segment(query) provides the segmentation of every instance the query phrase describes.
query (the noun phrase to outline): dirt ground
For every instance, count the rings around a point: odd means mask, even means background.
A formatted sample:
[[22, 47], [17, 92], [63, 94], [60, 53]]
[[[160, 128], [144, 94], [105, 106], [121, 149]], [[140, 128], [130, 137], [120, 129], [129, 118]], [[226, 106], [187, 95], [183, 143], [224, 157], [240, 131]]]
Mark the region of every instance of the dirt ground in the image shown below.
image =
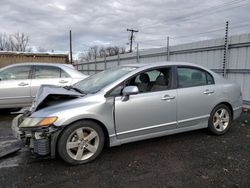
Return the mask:
[[[109, 187], [195, 187], [250, 187], [250, 114], [243, 113], [241, 118], [234, 122], [232, 127], [228, 133], [222, 136], [215, 136], [210, 134], [206, 129], [148, 140], [105, 149], [99, 158], [89, 164], [80, 166], [70, 166], [66, 164], [60, 159], [48, 160], [50, 159], [36, 159], [31, 156], [28, 150], [24, 149], [16, 153], [0, 159], [0, 188], [15, 187]], [[10, 123], [14, 116], [4, 112], [0, 112], [0, 139], [6, 139], [11, 138]]]

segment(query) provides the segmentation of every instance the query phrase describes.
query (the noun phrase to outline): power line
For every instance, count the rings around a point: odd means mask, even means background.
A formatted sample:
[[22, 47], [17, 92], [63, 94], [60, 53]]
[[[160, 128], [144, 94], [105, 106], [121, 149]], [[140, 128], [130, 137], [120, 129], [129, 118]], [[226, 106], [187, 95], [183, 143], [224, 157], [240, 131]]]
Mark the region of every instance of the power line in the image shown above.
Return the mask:
[[248, 5], [250, 4], [250, 2], [247, 3], [238, 5], [239, 6], [234, 6], [228, 7], [223, 9], [219, 8], [209, 11], [206, 12], [202, 14], [194, 15], [192, 16], [194, 17], [188, 18], [182, 18], [184, 19], [183, 22], [191, 21], [201, 17], [207, 16], [211, 16], [211, 15], [219, 13], [223, 11], [227, 11], [232, 9], [237, 8]]
[[223, 28], [218, 29], [211, 30], [204, 32], [194, 33], [190, 35], [183, 35], [175, 37], [171, 37], [171, 39], [174, 39], [179, 38], [177, 39], [182, 38], [186, 38], [191, 36], [200, 35], [204, 34], [211, 33], [219, 31], [226, 30]]
[[[249, 0], [234, 0], [232, 1], [220, 4], [215, 6], [211, 6], [211, 7], [200, 10], [192, 13], [186, 14], [183, 15], [177, 18], [166, 20], [165, 23], [179, 21], [183, 20], [183, 22], [191, 21], [205, 16], [209, 16], [215, 14], [219, 12], [226, 11], [235, 8], [237, 8], [248, 5], [250, 4], [250, 2], [247, 1]], [[155, 27], [155, 23], [154, 25], [150, 24], [146, 24], [148, 25], [143, 25], [139, 27], [144, 28], [148, 28]], [[242, 3], [245, 2], [247, 2], [243, 4], [239, 4]]]
[[241, 24], [232, 26], [229, 28], [240, 28], [248, 26], [250, 26], [250, 23], [248, 21], [247, 24]]
[[[163, 38], [156, 39], [144, 40], [145, 41], [157, 41], [161, 40], [165, 37], [165, 35], [161, 35]], [[143, 32], [139, 32], [147, 35], [149, 35], [153, 36], [151, 35], [156, 36], [161, 36], [158, 34], [156, 34], [152, 33], [154, 34]], [[213, 25], [209, 25], [209, 28], [214, 27], [216, 28], [214, 29], [218, 29], [215, 27], [223, 25], [221, 24], [215, 24]]]
[[[213, 29], [201, 32], [195, 33], [193, 33], [189, 35], [182, 35], [171, 37], [169, 38], [174, 39], [187, 38], [195, 36], [200, 35], [211, 33], [214, 33], [219, 31], [223, 31], [226, 29], [223, 27], [218, 27]], [[150, 42], [157, 42], [157, 43], [161, 41], [164, 42], [166, 41], [166, 36], [165, 38], [162, 34], [162, 38], [146, 40], [140, 40], [136, 41], [139, 42], [141, 44], [146, 44]], [[245, 27], [250, 26], [250, 22], [243, 22], [230, 26], [229, 30], [230, 29], [232, 29]], [[83, 45], [90, 48], [91, 46], [84, 44], [78, 41], [76, 41], [76, 44], [79, 45]], [[116, 43], [120, 41], [124, 41], [124, 39], [120, 39], [122, 40], [111, 41], [107, 41], [111, 43]], [[214, 25], [210, 25], [209, 28], [220, 25], [218, 24]], [[164, 46], [166, 45], [158, 44], [156, 45], [159, 46]], [[131, 44], [133, 45], [134, 44], [130, 43], [130, 50], [132, 48], [131, 45]], [[133, 34], [132, 41], [133, 42], [134, 36]], [[130, 41], [131, 43], [131, 35], [130, 37]], [[84, 51], [89, 51], [87, 50], [81, 50]], [[130, 30], [131, 34], [133, 33]], [[153, 34], [153, 35], [157, 36], [154, 34]], [[136, 29], [135, 31], [137, 31]], [[125, 45], [125, 42], [124, 43]]]
[[[182, 35], [174, 37], [170, 37], [170, 39], [188, 38], [189, 37], [205, 34], [212, 33], [219, 31], [223, 31], [226, 29], [223, 27], [219, 27], [221, 28], [217, 28], [210, 30], [202, 32], [194, 33], [193, 33], [189, 35]], [[228, 29], [240, 28], [248, 26], [250, 26], [250, 22], [244, 22], [234, 25], [230, 26], [230, 28]], [[159, 41], [163, 41], [167, 39], [164, 38], [161, 38], [157, 39], [147, 40], [143, 40], [137, 41], [140, 43], [154, 42]], [[212, 27], [211, 25], [210, 27]]]
[[[173, 39], [186, 38], [192, 36], [205, 34], [209, 33], [213, 33], [213, 32], [225, 30], [225, 28], [220, 28], [212, 30], [211, 30], [204, 32], [194, 33], [190, 35], [184, 35], [170, 38]], [[238, 28], [243, 27], [250, 26], [250, 23], [248, 22], [242, 22], [242, 23], [235, 25], [230, 26], [230, 28], [228, 29], [234, 28]]]
[[[221, 5], [218, 5], [210, 7], [191, 13], [181, 16], [178, 18], [174, 20], [176, 21], [180, 20], [184, 19], [184, 20], [190, 17], [192, 18], [194, 16], [199, 16], [203, 15], [208, 14], [210, 15], [212, 11], [213, 12], [218, 10], [222, 11], [220, 10], [222, 7], [222, 10], [227, 10], [228, 8], [227, 6], [235, 5], [239, 5], [237, 4], [245, 1], [247, 0], [234, 0], [229, 2], [228, 2], [220, 4]], [[228, 7], [231, 8], [233, 7]]]

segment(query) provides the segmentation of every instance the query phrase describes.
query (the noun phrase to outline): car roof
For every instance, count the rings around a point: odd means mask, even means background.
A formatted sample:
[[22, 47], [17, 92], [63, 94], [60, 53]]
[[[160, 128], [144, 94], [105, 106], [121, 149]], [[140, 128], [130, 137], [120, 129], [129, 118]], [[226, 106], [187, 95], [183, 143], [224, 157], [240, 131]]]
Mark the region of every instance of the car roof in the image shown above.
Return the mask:
[[130, 66], [139, 68], [142, 67], [150, 67], [161, 66], [165, 66], [169, 65], [170, 66], [174, 65], [193, 66], [200, 67], [199, 65], [192, 63], [186, 62], [182, 62], [166, 61], [160, 61], [160, 62], [144, 63], [138, 63], [130, 64], [120, 65], [123, 66]]
[[52, 63], [46, 62], [23, 62], [21, 63], [17, 63], [9, 65], [9, 66], [13, 66], [26, 65], [41, 65], [56, 66], [66, 66], [72, 68], [73, 66], [72, 64], [60, 63], [54, 63], [50, 62]]
[[184, 66], [190, 66], [200, 68], [204, 70], [205, 70], [211, 74], [215, 75], [213, 74], [215, 73], [208, 68], [201, 65], [195, 64], [196, 63], [183, 62], [167, 61], [160, 61], [160, 62], [144, 63], [127, 64], [126, 64], [120, 66], [128, 66], [135, 67], [139, 69], [147, 69], [163, 66], [177, 66], [175, 65]]
[[0, 70], [3, 70], [9, 68], [18, 66], [33, 65], [51, 66], [59, 67], [72, 76], [76, 78], [82, 78], [83, 76], [86, 77], [86, 75], [85, 75], [77, 70], [77, 68], [76, 70], [72, 64], [60, 63], [49, 63], [45, 62], [47, 63], [41, 62], [25, 62], [23, 63], [19, 63], [13, 64], [0, 68]]

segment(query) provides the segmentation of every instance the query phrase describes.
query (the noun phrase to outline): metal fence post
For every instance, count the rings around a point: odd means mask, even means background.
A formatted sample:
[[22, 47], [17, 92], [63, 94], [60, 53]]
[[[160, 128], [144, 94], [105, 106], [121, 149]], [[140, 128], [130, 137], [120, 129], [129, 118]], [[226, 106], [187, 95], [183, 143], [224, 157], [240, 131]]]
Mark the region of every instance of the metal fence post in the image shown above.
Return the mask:
[[170, 59], [170, 54], [169, 41], [169, 36], [167, 36], [167, 61], [171, 60]]
[[118, 59], [117, 64], [119, 67], [120, 63], [120, 54], [118, 50], [117, 59]]
[[89, 62], [87, 65], [87, 69], [88, 75], [90, 74], [89, 67]]
[[223, 72], [223, 77], [227, 77], [227, 71], [228, 55], [228, 20], [226, 23], [225, 35], [224, 44], [224, 49], [223, 62], [222, 66]]
[[95, 57], [95, 73], [97, 73], [97, 62]]
[[137, 63], [139, 63], [139, 43], [137, 41]]
[[107, 53], [104, 53], [104, 68], [106, 71], [107, 67], [106, 54]]

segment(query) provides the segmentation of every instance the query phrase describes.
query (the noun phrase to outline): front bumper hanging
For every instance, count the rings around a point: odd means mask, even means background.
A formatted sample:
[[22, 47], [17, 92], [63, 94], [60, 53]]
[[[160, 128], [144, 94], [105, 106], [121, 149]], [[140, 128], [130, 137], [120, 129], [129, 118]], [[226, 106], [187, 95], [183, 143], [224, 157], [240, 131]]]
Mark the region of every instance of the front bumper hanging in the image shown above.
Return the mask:
[[50, 153], [51, 155], [51, 138], [52, 134], [51, 130], [47, 127], [44, 129], [40, 128], [20, 128], [19, 126], [24, 119], [25, 119], [25, 115], [21, 114], [14, 118], [14, 119], [12, 123], [12, 131], [14, 136], [18, 139], [23, 141], [26, 147], [27, 146], [35, 155], [44, 156], [48, 156]]

